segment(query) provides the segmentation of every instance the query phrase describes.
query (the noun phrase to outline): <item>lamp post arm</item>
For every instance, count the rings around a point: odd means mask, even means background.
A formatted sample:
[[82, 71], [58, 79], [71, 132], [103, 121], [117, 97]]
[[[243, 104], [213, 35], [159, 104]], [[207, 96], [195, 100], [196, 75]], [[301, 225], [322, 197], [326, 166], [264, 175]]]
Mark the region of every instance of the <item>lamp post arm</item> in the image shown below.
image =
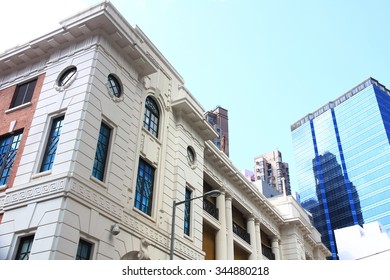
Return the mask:
[[173, 201], [172, 210], [171, 232], [170, 254], [170, 260], [173, 260], [174, 250], [175, 230], [176, 210], [176, 206], [179, 205], [189, 202], [193, 200], [209, 196], [217, 197], [216, 196], [220, 195], [220, 191], [213, 190], [203, 194], [204, 195], [192, 198], [182, 201], [176, 202], [176, 200]]

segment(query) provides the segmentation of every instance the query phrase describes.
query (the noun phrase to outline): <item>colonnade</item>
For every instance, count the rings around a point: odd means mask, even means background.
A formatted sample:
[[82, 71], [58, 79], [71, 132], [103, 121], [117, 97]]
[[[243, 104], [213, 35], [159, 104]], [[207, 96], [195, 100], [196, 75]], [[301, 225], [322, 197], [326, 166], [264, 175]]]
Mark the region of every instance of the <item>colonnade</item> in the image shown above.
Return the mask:
[[[226, 193], [222, 193], [216, 200], [216, 206], [219, 210], [219, 220], [221, 224], [221, 228], [216, 232], [215, 245], [215, 256], [217, 260], [234, 260], [234, 245], [233, 222], [233, 212], [232, 197]], [[263, 260], [261, 236], [261, 224], [260, 219], [251, 214], [247, 219], [247, 230], [250, 235], [250, 244], [252, 251], [249, 255], [249, 260]], [[279, 244], [281, 239], [277, 236], [273, 236], [272, 240], [272, 253], [274, 253], [276, 261], [281, 259], [280, 248]]]

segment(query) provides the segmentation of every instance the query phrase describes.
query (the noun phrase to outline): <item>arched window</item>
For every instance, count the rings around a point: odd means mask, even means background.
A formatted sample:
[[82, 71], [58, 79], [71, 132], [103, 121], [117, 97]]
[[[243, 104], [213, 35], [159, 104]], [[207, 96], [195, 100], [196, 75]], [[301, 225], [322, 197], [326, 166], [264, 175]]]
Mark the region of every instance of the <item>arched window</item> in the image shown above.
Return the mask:
[[158, 137], [159, 116], [159, 112], [158, 107], [156, 103], [151, 97], [147, 97], [145, 106], [144, 121], [144, 128], [146, 129], [156, 137]]

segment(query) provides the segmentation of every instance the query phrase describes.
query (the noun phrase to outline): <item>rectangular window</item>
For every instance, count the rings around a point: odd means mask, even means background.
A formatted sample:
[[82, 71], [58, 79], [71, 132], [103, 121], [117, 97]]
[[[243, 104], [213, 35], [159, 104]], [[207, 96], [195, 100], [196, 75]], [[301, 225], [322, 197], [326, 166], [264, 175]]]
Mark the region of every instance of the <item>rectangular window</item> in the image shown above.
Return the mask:
[[30, 235], [32, 236], [28, 236], [21, 238], [19, 244], [17, 252], [15, 258], [15, 260], [28, 260], [31, 250], [32, 244], [34, 239], [34, 235]]
[[139, 164], [137, 179], [136, 191], [135, 196], [135, 207], [145, 213], [151, 215], [152, 206], [153, 194], [154, 174], [155, 170], [152, 166], [142, 159], [140, 159]]
[[8, 181], [9, 176], [19, 147], [20, 142], [22, 138], [22, 132], [20, 132], [4, 137], [0, 138], [0, 186], [5, 185]]
[[90, 260], [91, 258], [92, 244], [88, 242], [81, 239], [79, 241], [76, 257], [76, 260]]
[[55, 156], [62, 127], [63, 126], [64, 116], [62, 116], [53, 120], [49, 135], [47, 142], [46, 148], [42, 163], [40, 170], [40, 172], [51, 170], [53, 165]]
[[13, 108], [29, 102], [31, 101], [37, 80], [36, 78], [35, 80], [33, 80], [17, 86], [11, 103], [11, 107], [9, 108]]
[[104, 177], [107, 159], [108, 157], [108, 152], [111, 132], [111, 128], [102, 122], [101, 125], [98, 140], [95, 156], [94, 165], [93, 164], [92, 176], [102, 181]]
[[184, 233], [189, 236], [190, 236], [191, 217], [191, 203], [190, 199], [192, 198], [192, 190], [188, 188], [186, 188], [185, 197], [184, 217]]

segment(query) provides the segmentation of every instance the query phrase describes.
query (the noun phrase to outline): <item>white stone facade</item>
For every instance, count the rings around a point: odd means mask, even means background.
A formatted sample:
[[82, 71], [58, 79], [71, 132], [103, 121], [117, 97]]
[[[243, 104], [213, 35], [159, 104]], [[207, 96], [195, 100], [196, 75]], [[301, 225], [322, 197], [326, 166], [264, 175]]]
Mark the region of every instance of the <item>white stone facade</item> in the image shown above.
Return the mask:
[[[235, 259], [235, 250], [246, 252], [249, 259], [264, 259], [262, 252], [261, 230], [270, 238], [275, 259], [324, 259], [329, 252], [320, 241], [316, 229], [301, 226], [304, 215], [292, 223], [247, 180], [238, 172], [227, 156], [217, 149], [211, 141], [217, 134], [204, 118], [204, 109], [185, 87], [181, 77], [138, 27], [132, 28], [110, 2], [103, 2], [62, 22], [62, 28], [0, 55], [0, 92], [4, 92], [11, 87], [38, 76], [44, 77], [30, 126], [24, 128], [26, 138], [20, 161], [11, 168], [15, 173], [12, 185], [5, 185], [0, 193], [0, 259], [15, 259], [22, 237], [34, 236], [28, 259], [75, 259], [81, 239], [91, 243], [91, 259], [169, 259], [171, 217], [173, 200], [181, 201], [185, 199], [186, 186], [191, 189], [193, 198], [203, 194], [205, 181], [213, 188], [224, 193], [215, 200], [220, 213], [218, 219], [206, 213], [201, 199], [193, 200], [191, 206], [189, 235], [184, 234], [184, 207], [177, 207], [175, 246], [175, 259], [204, 259], [204, 224], [214, 227], [216, 234], [215, 259]], [[135, 207], [135, 199], [140, 158], [155, 169], [150, 214], [146, 213]], [[112, 128], [103, 180], [96, 179], [92, 173], [101, 122]], [[59, 116], [65, 116], [52, 169], [41, 173], [40, 168], [47, 143], [52, 120]], [[152, 135], [144, 126], [145, 99], [152, 97], [159, 109], [158, 137]], [[246, 220], [246, 230], [251, 236], [250, 242], [243, 241], [233, 230], [233, 211], [239, 211]], [[123, 93], [120, 97], [113, 96], [108, 87], [107, 77], [112, 74], [119, 79]], [[78, 71], [67, 86], [60, 86], [58, 79], [70, 66], [76, 66]], [[189, 146], [195, 152], [195, 162], [188, 161], [187, 150]], [[114, 236], [111, 229], [114, 224], [119, 224], [120, 233]], [[16, 113], [23, 114], [24, 106], [15, 109]], [[11, 122], [4, 124], [12, 135]]]

